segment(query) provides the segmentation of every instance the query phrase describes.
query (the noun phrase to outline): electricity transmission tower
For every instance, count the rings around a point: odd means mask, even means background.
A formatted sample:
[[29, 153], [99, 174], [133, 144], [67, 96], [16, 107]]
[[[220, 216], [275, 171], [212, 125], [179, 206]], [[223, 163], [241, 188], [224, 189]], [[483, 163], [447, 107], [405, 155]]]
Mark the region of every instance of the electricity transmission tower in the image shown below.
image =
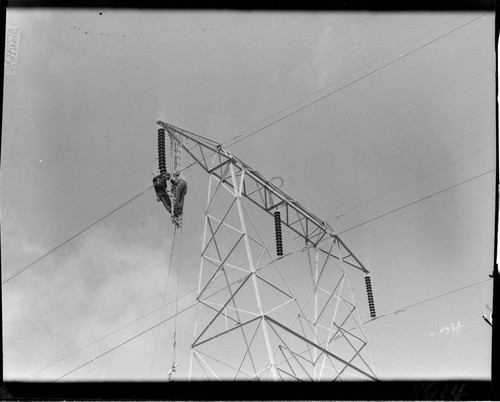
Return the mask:
[[[198, 287], [198, 312], [191, 346], [190, 379], [205, 380], [280, 380], [330, 381], [355, 379], [376, 380], [365, 335], [348, 274], [365, 274], [369, 272], [327, 223], [321, 220], [241, 160], [213, 141], [163, 122], [156, 121], [209, 176], [207, 204], [204, 213], [204, 228]], [[287, 250], [283, 251], [282, 228], [286, 231]]]

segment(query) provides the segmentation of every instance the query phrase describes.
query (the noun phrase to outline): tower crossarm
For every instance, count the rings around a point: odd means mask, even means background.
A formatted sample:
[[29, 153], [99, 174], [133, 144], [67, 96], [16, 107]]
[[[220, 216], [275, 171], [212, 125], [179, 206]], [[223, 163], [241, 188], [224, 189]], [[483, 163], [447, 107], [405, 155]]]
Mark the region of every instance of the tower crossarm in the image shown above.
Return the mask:
[[240, 180], [240, 191], [243, 196], [271, 215], [276, 210], [281, 210], [281, 222], [306, 241], [307, 245], [320, 251], [366, 273], [370, 272], [350, 250], [330, 226], [268, 180], [264, 176], [237, 157], [230, 153], [217, 142], [158, 120], [157, 124], [165, 129], [171, 137], [178, 141], [176, 133], [188, 141], [183, 141], [181, 145], [188, 154], [208, 173], [218, 178], [224, 185], [234, 190], [229, 171], [229, 163], [235, 167], [236, 175]]

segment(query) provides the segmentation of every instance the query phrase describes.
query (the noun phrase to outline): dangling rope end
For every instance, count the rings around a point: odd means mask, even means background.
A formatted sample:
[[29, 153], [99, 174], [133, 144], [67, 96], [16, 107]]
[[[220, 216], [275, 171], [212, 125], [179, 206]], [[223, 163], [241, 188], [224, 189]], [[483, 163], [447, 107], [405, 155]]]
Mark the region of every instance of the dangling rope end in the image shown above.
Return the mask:
[[172, 374], [176, 371], [176, 367], [180, 364], [178, 363], [176, 363], [174, 359], [172, 362], [172, 365], [170, 369], [167, 374], [168, 375], [168, 379], [170, 382]]

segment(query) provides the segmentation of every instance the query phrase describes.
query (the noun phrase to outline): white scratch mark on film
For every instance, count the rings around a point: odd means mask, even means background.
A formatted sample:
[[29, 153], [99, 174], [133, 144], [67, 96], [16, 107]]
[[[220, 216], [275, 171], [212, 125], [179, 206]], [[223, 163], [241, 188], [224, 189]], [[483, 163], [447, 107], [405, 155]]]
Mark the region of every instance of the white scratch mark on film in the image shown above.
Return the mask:
[[6, 31], [5, 54], [5, 58], [4, 69], [5, 73], [10, 74], [15, 74], [16, 71], [18, 54], [20, 33], [20, 27], [7, 27]]

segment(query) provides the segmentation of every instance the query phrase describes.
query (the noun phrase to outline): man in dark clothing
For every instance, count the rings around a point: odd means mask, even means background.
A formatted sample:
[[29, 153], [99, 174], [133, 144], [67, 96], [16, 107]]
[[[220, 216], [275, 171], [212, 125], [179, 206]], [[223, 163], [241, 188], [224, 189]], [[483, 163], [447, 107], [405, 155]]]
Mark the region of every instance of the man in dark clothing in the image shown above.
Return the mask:
[[157, 200], [162, 202], [165, 207], [170, 214], [171, 212], [171, 202], [170, 198], [167, 193], [167, 182], [170, 178], [170, 173], [165, 173], [167, 174], [154, 176], [153, 181], [154, 188], [157, 196]]

